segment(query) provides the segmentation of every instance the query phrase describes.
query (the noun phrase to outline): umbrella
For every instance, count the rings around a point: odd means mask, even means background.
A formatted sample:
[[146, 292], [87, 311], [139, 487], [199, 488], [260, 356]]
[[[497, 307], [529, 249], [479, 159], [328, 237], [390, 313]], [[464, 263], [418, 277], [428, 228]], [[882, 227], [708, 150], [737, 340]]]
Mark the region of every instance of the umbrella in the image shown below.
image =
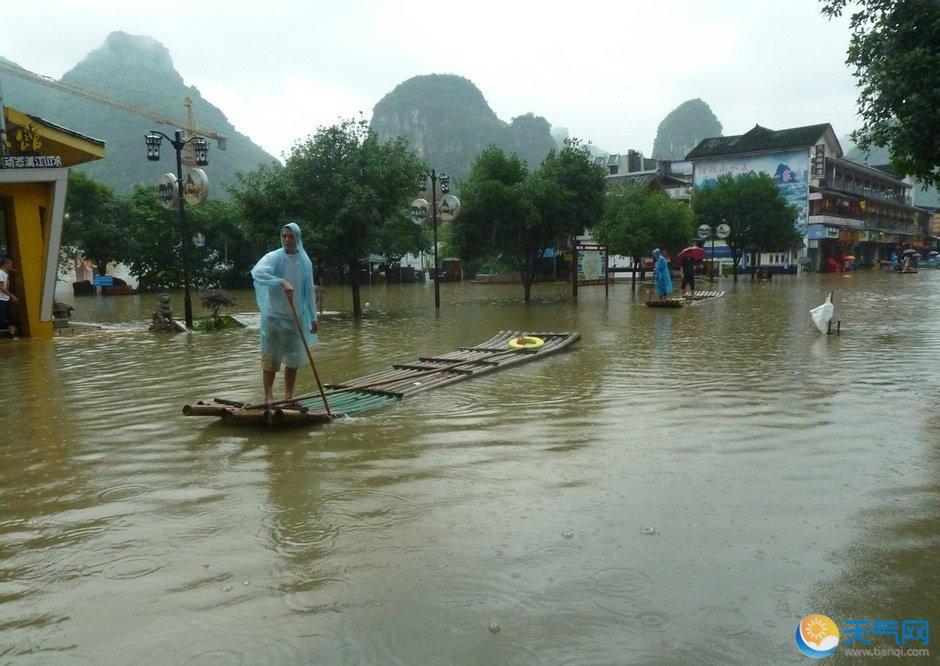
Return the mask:
[[916, 259], [919, 259], [923, 256], [918, 252], [916, 252], [909, 256], [911, 256]]
[[912, 248], [908, 248], [903, 251], [902, 254], [905, 255], [915, 254], [917, 252], [916, 250]]
[[676, 256], [675, 261], [678, 263], [682, 263], [687, 256], [691, 256], [692, 260], [697, 262], [703, 260], [705, 256], [705, 249], [697, 246], [691, 246], [693, 247], [688, 247], [680, 251]]
[[940, 252], [934, 250], [930, 252], [928, 256], [932, 257], [937, 256]]

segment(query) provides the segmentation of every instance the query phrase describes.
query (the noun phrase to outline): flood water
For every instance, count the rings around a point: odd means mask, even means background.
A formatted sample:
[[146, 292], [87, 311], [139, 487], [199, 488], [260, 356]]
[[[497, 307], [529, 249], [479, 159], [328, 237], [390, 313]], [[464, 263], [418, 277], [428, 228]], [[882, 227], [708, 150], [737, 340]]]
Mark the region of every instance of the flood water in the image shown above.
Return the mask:
[[[501, 329], [578, 330], [583, 338], [570, 351], [427, 393], [394, 406], [329, 425], [275, 432], [231, 427], [180, 414], [183, 403], [214, 396], [244, 399], [261, 397], [256, 318], [251, 292], [234, 293], [245, 331], [167, 337], [146, 332], [156, 295], [74, 299], [73, 321], [101, 322], [105, 330], [76, 337], [0, 343], [0, 663], [488, 664], [805, 663], [792, 638], [799, 619], [812, 613], [890, 621], [928, 619], [938, 633], [940, 461], [940, 270], [915, 274], [863, 273], [775, 278], [765, 283], [722, 281], [725, 297], [678, 310], [648, 309], [628, 285], [583, 288], [574, 304], [565, 285], [536, 285], [526, 306], [519, 286], [443, 285], [441, 314], [434, 315], [433, 290], [425, 285], [377, 286], [364, 290], [365, 317], [353, 321], [347, 288], [330, 287], [315, 357], [323, 381], [337, 381], [487, 339]], [[833, 288], [841, 293], [842, 336], [816, 333], [807, 314]], [[309, 368], [300, 369], [301, 390], [316, 388]]]

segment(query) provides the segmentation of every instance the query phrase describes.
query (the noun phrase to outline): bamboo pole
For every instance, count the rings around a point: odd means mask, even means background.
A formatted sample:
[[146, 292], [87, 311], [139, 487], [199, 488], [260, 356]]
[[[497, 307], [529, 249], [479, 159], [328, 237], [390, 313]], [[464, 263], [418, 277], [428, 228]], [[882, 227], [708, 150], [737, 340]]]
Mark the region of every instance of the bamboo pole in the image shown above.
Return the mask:
[[299, 334], [315, 377], [327, 416], [332, 418], [332, 414], [321, 382], [308, 344], [307, 343], [304, 331], [292, 300], [292, 296], [289, 296], [287, 299]]

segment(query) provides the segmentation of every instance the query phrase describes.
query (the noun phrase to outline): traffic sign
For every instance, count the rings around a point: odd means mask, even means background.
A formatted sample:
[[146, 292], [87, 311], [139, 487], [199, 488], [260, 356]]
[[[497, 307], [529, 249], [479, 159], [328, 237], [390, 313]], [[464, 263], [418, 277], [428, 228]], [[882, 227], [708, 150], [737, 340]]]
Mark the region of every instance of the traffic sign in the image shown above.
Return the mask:
[[696, 235], [700, 240], [704, 240], [708, 239], [711, 235], [711, 227], [706, 224], [702, 224], [697, 228]]
[[723, 223], [717, 226], [716, 231], [716, 237], [721, 240], [725, 239], [729, 236], [731, 229], [728, 224]]

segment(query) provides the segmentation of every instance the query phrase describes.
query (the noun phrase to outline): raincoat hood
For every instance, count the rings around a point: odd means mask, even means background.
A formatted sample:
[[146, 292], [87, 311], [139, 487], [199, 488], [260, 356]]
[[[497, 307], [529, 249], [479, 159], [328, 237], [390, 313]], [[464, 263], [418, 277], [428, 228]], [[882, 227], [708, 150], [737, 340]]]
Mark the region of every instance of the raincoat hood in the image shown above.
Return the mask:
[[286, 228], [291, 230], [294, 236], [296, 245], [296, 251], [306, 257], [306, 253], [303, 247], [302, 238], [302, 233], [299, 225], [294, 222], [290, 222], [283, 225], [281, 229], [282, 230]]

